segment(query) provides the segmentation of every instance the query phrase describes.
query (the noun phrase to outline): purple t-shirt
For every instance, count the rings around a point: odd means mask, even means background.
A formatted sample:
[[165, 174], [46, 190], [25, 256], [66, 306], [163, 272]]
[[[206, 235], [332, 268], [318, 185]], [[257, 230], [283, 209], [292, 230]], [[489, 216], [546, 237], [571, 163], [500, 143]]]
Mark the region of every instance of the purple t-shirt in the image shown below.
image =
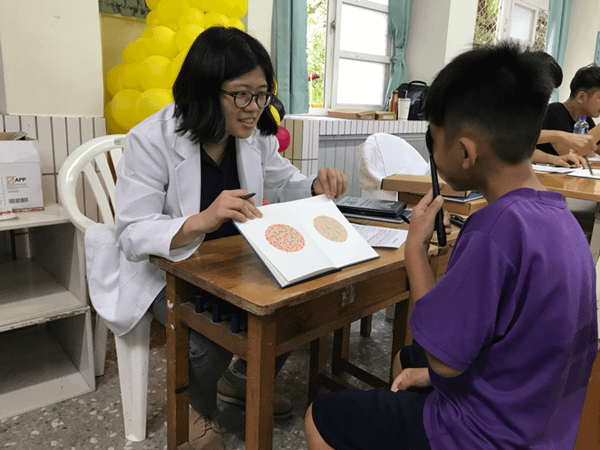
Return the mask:
[[427, 399], [424, 411], [424, 425], [432, 449], [573, 449], [591, 367], [597, 351], [597, 325], [594, 263], [589, 246], [579, 224], [563, 203], [561, 194], [522, 188], [508, 193], [468, 218], [460, 233], [444, 276], [433, 289], [417, 301], [410, 317], [410, 324], [415, 341], [440, 360], [463, 373], [454, 378], [444, 378], [429, 370], [434, 391]]

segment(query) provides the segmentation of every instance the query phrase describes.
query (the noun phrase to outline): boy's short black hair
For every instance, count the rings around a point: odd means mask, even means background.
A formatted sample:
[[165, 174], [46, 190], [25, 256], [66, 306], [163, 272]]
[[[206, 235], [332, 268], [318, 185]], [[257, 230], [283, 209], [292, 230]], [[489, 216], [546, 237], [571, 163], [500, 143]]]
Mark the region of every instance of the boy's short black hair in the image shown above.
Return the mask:
[[[182, 65], [173, 87], [175, 106], [174, 115], [180, 119], [176, 132], [183, 133], [190, 132], [192, 141], [196, 143], [221, 141], [225, 133], [225, 121], [220, 99], [222, 83], [261, 67], [265, 74], [269, 93], [274, 91], [274, 70], [268, 53], [259, 41], [237, 28], [211, 27], [202, 32], [193, 43]], [[257, 126], [263, 135], [276, 135], [278, 126], [268, 106], [260, 116]]]
[[428, 92], [425, 104], [425, 117], [433, 124], [444, 128], [444, 134], [452, 140], [465, 124], [473, 126], [489, 144], [499, 158], [508, 163], [517, 163], [531, 156], [540, 133], [543, 120], [551, 92], [555, 84], [548, 64], [541, 64], [539, 52], [522, 49], [515, 43], [503, 42], [496, 45], [476, 48], [458, 56], [439, 72]]
[[572, 98], [576, 97], [579, 92], [583, 91], [589, 94], [598, 89], [600, 89], [600, 67], [594, 64], [589, 65], [581, 68], [577, 71], [570, 84], [570, 97]]

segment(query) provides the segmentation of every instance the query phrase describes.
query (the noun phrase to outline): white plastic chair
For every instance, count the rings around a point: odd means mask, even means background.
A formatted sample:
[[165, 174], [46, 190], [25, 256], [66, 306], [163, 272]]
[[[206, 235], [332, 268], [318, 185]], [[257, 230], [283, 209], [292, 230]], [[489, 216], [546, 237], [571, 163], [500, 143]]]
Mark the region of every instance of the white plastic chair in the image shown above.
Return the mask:
[[397, 192], [381, 190], [381, 183], [383, 178], [396, 174], [429, 175], [429, 165], [416, 149], [403, 139], [394, 135], [383, 133], [376, 133], [368, 137], [364, 143], [359, 146], [359, 165], [360, 179], [362, 191], [361, 196], [365, 198], [374, 198], [388, 200], [397, 200]]
[[[60, 200], [75, 227], [83, 233], [95, 222], [83, 215], [78, 206], [76, 195], [76, 186], [83, 172], [96, 200], [102, 222], [110, 225], [114, 224], [112, 204], [114, 206], [115, 178], [109, 162], [110, 158], [114, 169], [120, 159], [125, 142], [125, 135], [109, 135], [92, 139], [80, 146], [67, 157], [60, 170], [58, 180], [58, 192]], [[150, 328], [152, 317], [148, 312], [130, 332], [121, 337], [115, 336], [115, 340], [123, 410], [125, 434], [128, 440], [138, 442], [146, 438], [146, 419]], [[108, 329], [98, 314], [96, 320], [94, 350], [95, 373], [98, 377], [104, 374]]]
[[[397, 192], [381, 190], [382, 179], [390, 175], [401, 174], [426, 175], [430, 173], [429, 165], [416, 149], [403, 139], [397, 136], [385, 133], [376, 133], [368, 137], [364, 143], [360, 145], [358, 151], [361, 188], [361, 197], [395, 201], [399, 198]], [[388, 306], [385, 312], [385, 317], [389, 320], [393, 320], [394, 314], [394, 306]]]

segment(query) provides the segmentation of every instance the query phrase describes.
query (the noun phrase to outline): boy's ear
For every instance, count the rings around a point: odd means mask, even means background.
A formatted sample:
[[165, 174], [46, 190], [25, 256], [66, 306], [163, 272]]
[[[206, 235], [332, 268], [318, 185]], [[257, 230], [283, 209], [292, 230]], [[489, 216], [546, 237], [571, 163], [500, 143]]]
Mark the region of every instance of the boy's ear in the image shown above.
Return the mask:
[[468, 169], [472, 167], [475, 163], [479, 155], [479, 151], [477, 142], [471, 138], [466, 136], [463, 136], [458, 139], [458, 142], [461, 148], [462, 156], [461, 165], [463, 169]]
[[576, 100], [579, 104], [583, 104], [586, 100], [587, 102], [588, 94], [584, 91], [579, 91], [576, 96], [575, 98]]

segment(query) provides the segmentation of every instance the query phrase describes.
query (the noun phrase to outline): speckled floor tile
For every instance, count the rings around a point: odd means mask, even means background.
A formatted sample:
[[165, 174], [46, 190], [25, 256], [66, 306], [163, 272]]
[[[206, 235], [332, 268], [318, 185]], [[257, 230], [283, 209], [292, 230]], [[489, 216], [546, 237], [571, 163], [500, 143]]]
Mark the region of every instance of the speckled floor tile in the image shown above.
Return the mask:
[[[0, 421], [0, 450], [51, 450], [56, 449], [79, 450], [166, 450], [166, 353], [164, 329], [154, 321], [151, 331], [151, 338], [147, 424], [147, 438], [142, 442], [132, 442], [125, 439], [114, 340], [110, 334], [104, 375], [96, 379], [97, 387], [96, 391], [59, 403]], [[307, 402], [309, 355], [309, 345], [292, 352], [276, 381], [276, 392], [289, 398], [293, 403], [293, 413], [289, 418], [274, 421], [273, 449], [306, 450], [303, 427]], [[389, 371], [392, 325], [385, 320], [383, 311], [374, 314], [371, 337], [366, 338], [359, 335], [359, 322], [354, 323], [351, 328], [350, 355], [351, 361], [383, 379], [387, 379]], [[241, 408], [219, 402], [222, 423], [226, 432], [224, 439], [227, 450], [244, 449], [245, 425], [245, 411]], [[369, 387], [350, 377], [352, 383], [363, 389]]]

